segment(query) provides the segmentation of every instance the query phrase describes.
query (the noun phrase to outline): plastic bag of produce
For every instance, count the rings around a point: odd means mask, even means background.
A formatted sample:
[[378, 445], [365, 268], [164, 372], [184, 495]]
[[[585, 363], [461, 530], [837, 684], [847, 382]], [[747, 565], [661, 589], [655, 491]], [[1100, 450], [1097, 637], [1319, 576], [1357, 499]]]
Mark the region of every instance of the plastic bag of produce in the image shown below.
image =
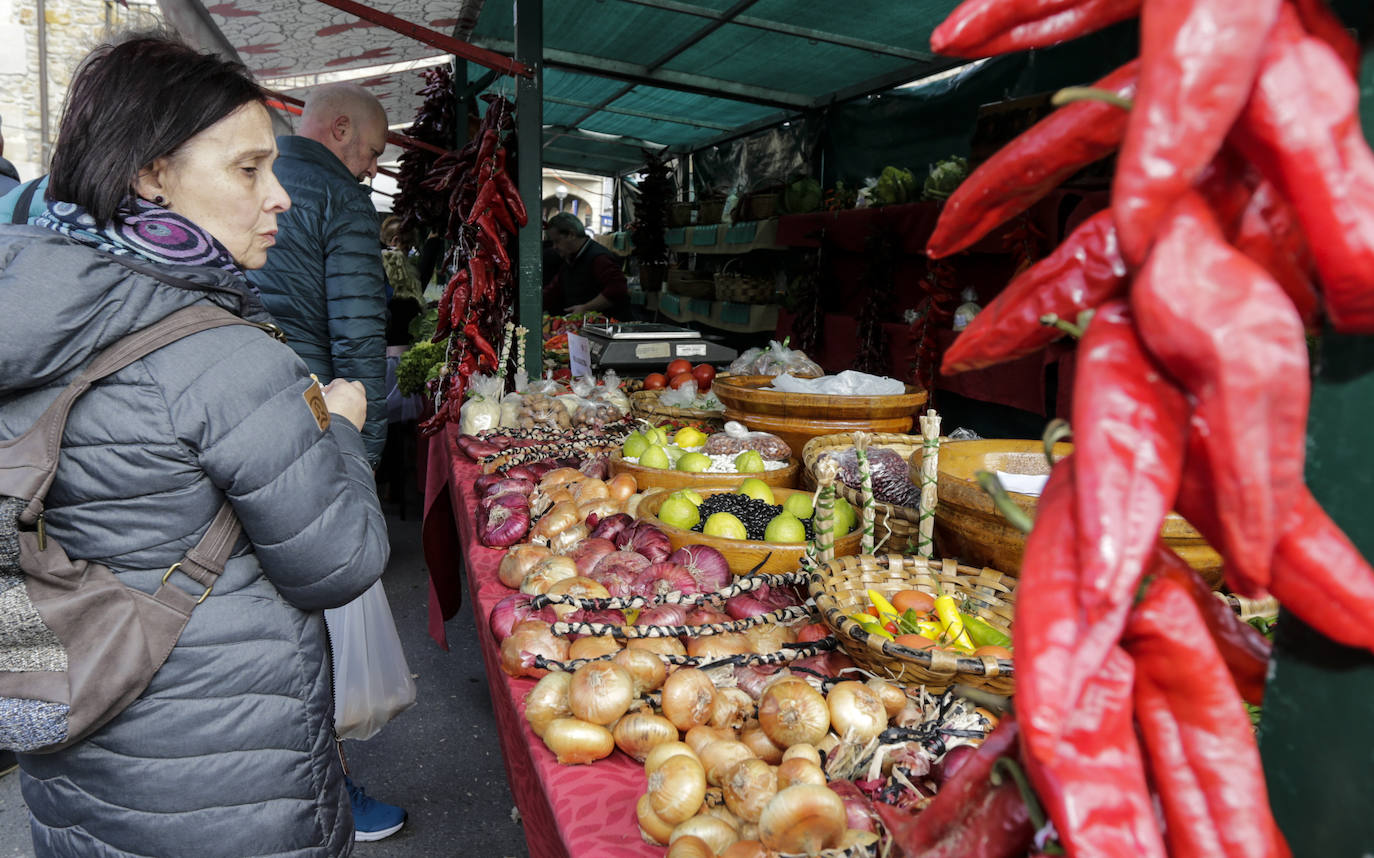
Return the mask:
[[777, 341], [770, 341], [769, 348], [756, 360], [757, 374], [775, 376], [785, 373], [802, 377], [817, 377], [824, 374], [822, 368], [800, 351], [791, 349]]
[[501, 399], [499, 426], [503, 428], [515, 428], [519, 426], [519, 416], [523, 395], [517, 392], [511, 392]]
[[603, 376], [601, 383], [593, 392], [592, 398], [610, 403], [616, 407], [622, 415], [630, 413], [631, 407], [629, 398], [621, 388], [618, 374], [613, 370], [607, 370]]
[[460, 433], [473, 435], [479, 432], [497, 428], [501, 420], [501, 403], [504, 380], [495, 376], [477, 374], [472, 377], [467, 394], [467, 399], [460, 408]]
[[381, 580], [357, 598], [342, 607], [325, 611], [334, 662], [335, 729], [338, 737], [364, 740], [374, 736], [389, 720], [415, 703], [416, 691]]
[[833, 395], [863, 395], [872, 396], [899, 395], [905, 393], [905, 384], [899, 380], [850, 370], [846, 370], [836, 375], [817, 378], [796, 378], [788, 374], [777, 375], [772, 385], [773, 389], [786, 392]]
[[729, 365], [728, 370], [732, 375], [756, 375], [756, 362], [765, 352], [765, 348], [751, 347], [741, 354]]
[[725, 424], [723, 431], [709, 435], [702, 452], [708, 455], [733, 455], [749, 450], [756, 450], [765, 460], [786, 461], [792, 454], [790, 446], [779, 437], [770, 433], [749, 431], [743, 424], [736, 421], [730, 421]]

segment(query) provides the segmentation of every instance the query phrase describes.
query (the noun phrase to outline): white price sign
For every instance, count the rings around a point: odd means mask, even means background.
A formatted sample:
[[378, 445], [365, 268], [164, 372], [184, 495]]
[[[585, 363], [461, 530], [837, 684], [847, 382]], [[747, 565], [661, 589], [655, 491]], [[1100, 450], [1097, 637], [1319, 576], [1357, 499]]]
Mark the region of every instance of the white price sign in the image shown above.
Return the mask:
[[591, 360], [590, 340], [577, 334], [568, 334], [568, 342], [570, 369], [573, 377], [589, 377], [593, 375]]

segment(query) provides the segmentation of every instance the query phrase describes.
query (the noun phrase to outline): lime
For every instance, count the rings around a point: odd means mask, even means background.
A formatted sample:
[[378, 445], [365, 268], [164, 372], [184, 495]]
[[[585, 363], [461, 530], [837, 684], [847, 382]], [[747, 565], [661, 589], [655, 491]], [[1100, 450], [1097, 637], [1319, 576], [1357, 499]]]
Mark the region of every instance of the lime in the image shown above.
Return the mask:
[[794, 515], [800, 519], [811, 518], [814, 514], [813, 495], [801, 490], [790, 495], [783, 503], [784, 510]]
[[742, 521], [731, 513], [723, 512], [717, 512], [709, 516], [704, 524], [702, 532], [706, 535], [734, 539], [747, 539], [747, 531]]
[[663, 447], [658, 445], [649, 446], [639, 457], [639, 464], [644, 467], [651, 468], [668, 469], [670, 466], [669, 456]]
[[770, 520], [765, 530], [764, 539], [769, 542], [792, 543], [806, 542], [805, 526], [798, 517], [788, 512], [784, 512], [777, 515]]
[[680, 457], [676, 464], [676, 469], [679, 471], [698, 473], [705, 471], [710, 467], [711, 461], [709, 457], [700, 453], [694, 452], [687, 452]]
[[737, 472], [760, 472], [765, 470], [763, 460], [760, 454], [754, 450], [746, 450], [738, 455], [734, 460], [734, 464]]
[[658, 515], [659, 520], [670, 526], [685, 529], [692, 529], [700, 520], [700, 515], [696, 505], [686, 498], [674, 494], [665, 498], [659, 510]]
[[774, 493], [769, 485], [757, 478], [750, 477], [742, 481], [737, 489], [737, 493], [754, 498], [770, 505], [776, 504]]
[[708, 437], [698, 429], [689, 426], [681, 429], [674, 435], [674, 443], [685, 448], [692, 448], [704, 446]]
[[622, 455], [627, 458], [637, 458], [648, 448], [649, 442], [641, 432], [635, 432], [627, 436], [622, 447]]

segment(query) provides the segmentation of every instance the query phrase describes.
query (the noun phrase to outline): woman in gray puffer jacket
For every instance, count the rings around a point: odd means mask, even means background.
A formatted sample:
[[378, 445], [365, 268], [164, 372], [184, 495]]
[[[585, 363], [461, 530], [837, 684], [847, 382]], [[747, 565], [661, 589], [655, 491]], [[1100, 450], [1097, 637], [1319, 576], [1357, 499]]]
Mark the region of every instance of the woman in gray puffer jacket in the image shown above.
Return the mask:
[[241, 272], [262, 265], [288, 198], [273, 176], [274, 140], [262, 93], [242, 68], [161, 38], [140, 38], [97, 49], [74, 79], [53, 164], [46, 212], [30, 226], [0, 227], [0, 438], [19, 436], [96, 351], [191, 304], [215, 303], [261, 326], [232, 325], [194, 334], [136, 361], [93, 387], [72, 409], [46, 514], [47, 528], [71, 556], [106, 563], [129, 586], [153, 592], [166, 569], [198, 541], [227, 494], [245, 532], [212, 592], [195, 610], [172, 654], [140, 697], [93, 735], [54, 755], [20, 755], [21, 784], [38, 856], [150, 856], [331, 858], [351, 853], [354, 831], [332, 728], [333, 703], [323, 610], [348, 603], [371, 585], [387, 562], [387, 535], [359, 433], [366, 407], [360, 384], [335, 380], [321, 392], [291, 350], [270, 335], [272, 325]]

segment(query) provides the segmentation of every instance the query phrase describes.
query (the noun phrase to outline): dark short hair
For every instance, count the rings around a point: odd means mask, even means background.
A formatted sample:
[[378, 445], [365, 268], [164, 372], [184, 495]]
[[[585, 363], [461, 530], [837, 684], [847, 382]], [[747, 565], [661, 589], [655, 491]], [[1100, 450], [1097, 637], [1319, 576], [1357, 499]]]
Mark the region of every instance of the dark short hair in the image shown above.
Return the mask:
[[586, 229], [583, 223], [576, 215], [566, 212], [561, 212], [548, 219], [547, 229], [570, 236], [586, 237]]
[[171, 156], [188, 140], [248, 103], [265, 101], [266, 95], [242, 64], [197, 51], [164, 32], [134, 34], [96, 48], [80, 63], [69, 90], [51, 166], [47, 199], [82, 205], [103, 227], [130, 193], [139, 173], [159, 158]]

